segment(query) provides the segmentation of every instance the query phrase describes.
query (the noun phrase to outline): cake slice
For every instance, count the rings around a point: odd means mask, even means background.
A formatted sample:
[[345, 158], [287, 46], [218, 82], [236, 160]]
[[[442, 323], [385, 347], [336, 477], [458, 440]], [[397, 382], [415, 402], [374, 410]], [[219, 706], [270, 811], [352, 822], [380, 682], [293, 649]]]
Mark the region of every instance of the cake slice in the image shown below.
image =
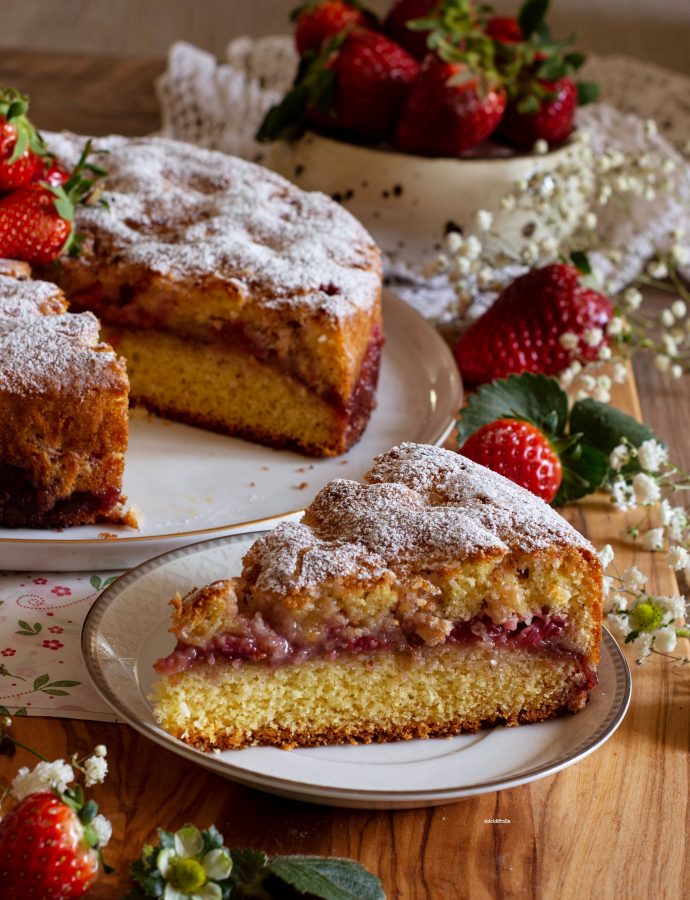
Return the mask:
[[334, 480], [319, 493], [299, 524], [285, 523], [258, 539], [245, 555], [241, 576], [218, 581], [174, 599], [173, 631], [178, 643], [171, 654], [156, 664], [155, 715], [164, 730], [203, 750], [266, 745], [289, 747], [452, 735], [501, 722], [512, 726], [582, 709], [596, 680], [602, 617], [602, 570], [595, 550], [559, 514], [526, 490], [451, 451], [424, 445], [404, 444], [377, 458], [364, 483]]
[[0, 526], [49, 528], [97, 522], [123, 522], [121, 485], [128, 434], [128, 383], [124, 363], [99, 336], [98, 320], [91, 314], [68, 314], [64, 295], [51, 283], [27, 280], [22, 266], [4, 262], [0, 276], [0, 484]]
[[[216, 152], [167, 139], [111, 137], [95, 140], [108, 171], [103, 196], [108, 206], [83, 205], [77, 210], [76, 229], [84, 235], [83, 253], [63, 260], [60, 269], [49, 274], [63, 289], [73, 310], [91, 310], [101, 319], [106, 337], [127, 360], [132, 401], [170, 418], [279, 447], [292, 447], [316, 456], [341, 454], [360, 438], [374, 407], [382, 341], [380, 252], [368, 234], [350, 214], [323, 194], [304, 192], [266, 168]], [[70, 169], [76, 164], [84, 141], [73, 134], [47, 135], [50, 150]]]

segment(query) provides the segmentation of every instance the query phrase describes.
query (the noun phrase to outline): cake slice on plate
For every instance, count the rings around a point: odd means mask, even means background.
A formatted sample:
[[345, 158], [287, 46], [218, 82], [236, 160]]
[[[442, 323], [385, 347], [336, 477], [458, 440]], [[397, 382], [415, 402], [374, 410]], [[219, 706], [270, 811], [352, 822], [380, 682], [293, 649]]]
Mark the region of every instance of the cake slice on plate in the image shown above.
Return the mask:
[[121, 486], [128, 435], [128, 382], [124, 363], [106, 343], [100, 341], [98, 320], [90, 313], [69, 314], [62, 292], [51, 283], [27, 280], [26, 264], [3, 261], [0, 267], [0, 479], [0, 526], [57, 527], [97, 522], [123, 523]]
[[596, 681], [602, 618], [602, 570], [594, 548], [554, 510], [526, 490], [455, 453], [426, 445], [404, 444], [378, 457], [363, 483], [334, 480], [319, 493], [299, 524], [285, 523], [258, 539], [245, 555], [241, 576], [215, 582], [174, 600], [173, 630], [178, 642], [172, 654], [156, 663], [155, 716], [166, 731], [203, 750], [269, 745], [284, 747], [453, 735], [496, 723], [516, 724], [534, 722], [583, 707]]

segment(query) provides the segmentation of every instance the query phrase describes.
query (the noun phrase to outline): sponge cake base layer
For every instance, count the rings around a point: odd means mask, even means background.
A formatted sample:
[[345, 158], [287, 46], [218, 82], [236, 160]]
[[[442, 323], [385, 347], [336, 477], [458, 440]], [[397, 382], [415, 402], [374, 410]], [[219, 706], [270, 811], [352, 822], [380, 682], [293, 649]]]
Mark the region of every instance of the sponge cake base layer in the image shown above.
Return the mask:
[[566, 711], [576, 711], [583, 708], [593, 684], [593, 676], [577, 658], [522, 650], [499, 651], [495, 649], [451, 646], [424, 648], [418, 656], [383, 651], [373, 656], [345, 655], [334, 660], [314, 659], [302, 664], [272, 668], [259, 664], [200, 666], [163, 679], [155, 687], [155, 715], [160, 725], [174, 736], [202, 750], [233, 749], [265, 744], [285, 748], [343, 743], [365, 743], [456, 735], [500, 722], [509, 725], [541, 721]]
[[260, 360], [243, 348], [202, 342], [160, 331], [117, 328], [105, 328], [106, 336], [126, 359], [131, 388], [130, 395], [132, 402], [169, 418], [278, 447], [293, 447], [313, 456], [329, 456], [343, 453], [359, 439], [373, 409], [381, 343], [373, 342], [348, 408], [332, 403], [297, 378]]

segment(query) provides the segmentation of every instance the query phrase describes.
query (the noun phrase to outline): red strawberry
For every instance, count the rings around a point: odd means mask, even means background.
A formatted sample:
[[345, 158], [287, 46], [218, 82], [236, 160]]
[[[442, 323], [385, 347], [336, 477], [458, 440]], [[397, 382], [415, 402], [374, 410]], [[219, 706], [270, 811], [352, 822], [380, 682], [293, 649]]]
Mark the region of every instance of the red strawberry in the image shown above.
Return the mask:
[[27, 184], [31, 181], [38, 164], [40, 155], [46, 151], [40, 137], [26, 116], [28, 108], [28, 98], [11, 88], [1, 88], [0, 93], [0, 192], [9, 191]]
[[522, 30], [516, 18], [508, 16], [492, 16], [487, 20], [486, 31], [487, 35], [493, 40], [505, 44], [512, 44], [522, 42], [524, 38]]
[[348, 34], [341, 48], [335, 52], [326, 65], [335, 75], [331, 108], [326, 112], [313, 103], [308, 108], [308, 115], [316, 124], [346, 132], [365, 141], [381, 140], [391, 136], [399, 113], [410, 87], [417, 77], [419, 70], [419, 63], [401, 47], [384, 35], [365, 29], [358, 29]]
[[361, 8], [343, 0], [316, 0], [316, 2], [308, 2], [297, 8], [292, 15], [292, 19], [296, 22], [295, 35], [295, 41], [298, 52], [302, 55], [309, 51], [318, 51], [325, 40], [334, 36], [345, 28], [367, 24], [367, 16]]
[[520, 419], [501, 418], [482, 426], [469, 437], [460, 450], [461, 454], [501, 474], [550, 503], [556, 496], [562, 480], [562, 466], [558, 455], [544, 434], [536, 427]]
[[0, 822], [0, 894], [4, 900], [27, 900], [30, 896], [42, 900], [58, 900], [81, 897], [91, 888], [99, 873], [99, 854], [88, 843], [82, 823], [74, 810], [51, 792], [42, 792], [29, 795], [13, 808]]
[[33, 177], [33, 181], [38, 181], [45, 182], [54, 187], [64, 186], [68, 182], [70, 175], [66, 168], [57, 160], [48, 155], [40, 160]]
[[411, 55], [420, 60], [424, 58], [428, 50], [427, 43], [428, 31], [420, 31], [409, 29], [408, 23], [415, 20], [425, 18], [433, 14], [440, 4], [441, 0], [397, 0], [390, 9], [383, 23], [383, 30], [394, 40], [406, 49]]
[[[606, 296], [582, 285], [579, 280], [579, 272], [570, 265], [558, 263], [533, 270], [518, 278], [504, 289], [494, 304], [461, 337], [454, 348], [455, 356], [462, 375], [468, 383], [477, 384], [525, 371], [536, 373], [553, 374], [563, 370], [574, 360], [591, 360], [597, 358], [601, 345], [590, 347], [585, 340], [585, 331], [596, 328], [605, 329], [612, 316], [612, 304]], [[566, 349], [559, 339], [564, 333], [572, 333], [580, 339], [576, 348]], [[602, 343], [608, 342], [604, 335]]]
[[500, 129], [502, 136], [518, 147], [531, 148], [537, 140], [543, 139], [550, 144], [557, 144], [566, 140], [573, 131], [576, 106], [578, 102], [577, 86], [571, 78], [563, 77], [554, 82], [540, 81], [536, 83], [542, 95], [535, 111], [521, 111], [521, 102], [511, 102], [508, 107]]
[[405, 152], [431, 156], [457, 156], [485, 141], [498, 126], [506, 105], [506, 92], [497, 82], [484, 85], [479, 75], [472, 72], [465, 63], [447, 63], [431, 53], [425, 61], [419, 76], [407, 99], [399, 120], [394, 139], [395, 147]]
[[34, 264], [52, 262], [62, 254], [72, 234], [73, 209], [69, 214], [66, 207], [62, 206], [62, 215], [55, 204], [61, 199], [55, 188], [49, 188], [37, 182], [20, 188], [0, 199], [0, 256], [12, 257]]

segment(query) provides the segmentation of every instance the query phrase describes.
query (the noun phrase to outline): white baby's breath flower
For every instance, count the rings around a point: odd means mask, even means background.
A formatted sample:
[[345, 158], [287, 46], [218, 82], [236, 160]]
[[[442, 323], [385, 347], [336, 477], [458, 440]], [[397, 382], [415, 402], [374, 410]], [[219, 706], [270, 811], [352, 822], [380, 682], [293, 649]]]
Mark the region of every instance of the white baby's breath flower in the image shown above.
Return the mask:
[[603, 361], [607, 361], [611, 359], [612, 355], [612, 351], [610, 347], [606, 345], [602, 345], [598, 351], [598, 358]]
[[687, 307], [684, 301], [680, 300], [675, 300], [671, 305], [670, 309], [674, 316], [678, 319], [684, 318], [687, 313]]
[[610, 544], [607, 544], [598, 551], [599, 559], [604, 570], [606, 570], [613, 561], [615, 557], [614, 550]]
[[481, 208], [476, 214], [476, 221], [478, 230], [482, 232], [489, 232], [493, 223], [493, 214], [489, 211]]
[[666, 309], [661, 312], [660, 318], [661, 325], [667, 328], [671, 328], [675, 322], [675, 318], [673, 313], [671, 309]]
[[655, 358], [655, 367], [661, 372], [668, 372], [670, 369], [672, 364], [669, 357], [661, 354], [657, 354]]
[[606, 328], [607, 336], [616, 337], [624, 333], [624, 322], [622, 318], [619, 317], [615, 317], [611, 319]]
[[646, 531], [642, 539], [642, 545], [645, 550], [652, 551], [657, 551], [663, 549], [664, 539], [664, 528], [653, 528]]
[[631, 643], [638, 655], [638, 660], [646, 659], [651, 653], [653, 641], [653, 635], [648, 633], [642, 633]]
[[645, 587], [647, 581], [647, 577], [637, 566], [633, 566], [626, 569], [621, 573], [621, 577], [624, 587], [628, 590], [635, 592], [640, 591]]
[[609, 466], [615, 471], [620, 471], [631, 459], [631, 448], [626, 444], [619, 444], [613, 449], [609, 455]]
[[109, 820], [101, 814], [99, 814], [94, 817], [90, 824], [94, 832], [100, 849], [108, 845], [112, 834], [112, 826]]
[[670, 376], [676, 380], [680, 379], [683, 375], [683, 367], [677, 364], [673, 364], [670, 369]]
[[661, 498], [661, 490], [655, 479], [643, 472], [635, 475], [632, 480], [637, 502], [642, 505], [649, 505], [658, 502]]
[[613, 379], [614, 383], [618, 384], [622, 384], [627, 380], [628, 376], [628, 368], [624, 363], [618, 362], [614, 364], [613, 371]]
[[679, 541], [683, 540], [684, 531], [688, 524], [688, 518], [684, 508], [679, 506], [673, 507], [669, 505], [669, 512], [668, 521], [665, 523], [669, 539], [673, 541]]
[[690, 553], [683, 547], [676, 545], [675, 547], [671, 547], [668, 552], [668, 559], [669, 563], [677, 572], [690, 566]]
[[649, 138], [657, 136], [658, 132], [658, 128], [655, 120], [651, 119], [645, 120], [644, 127], [646, 137]]
[[662, 465], [668, 461], [668, 449], [655, 439], [650, 439], [643, 442], [638, 449], [637, 454], [638, 460], [643, 470], [654, 473], [659, 471]]
[[598, 219], [596, 213], [589, 211], [584, 217], [583, 221], [584, 227], [590, 230], [594, 230], [596, 227]]
[[654, 648], [662, 652], [672, 653], [676, 646], [677, 640], [677, 636], [674, 628], [668, 626], [658, 629], [655, 633]]
[[26, 767], [20, 768], [12, 782], [11, 793], [19, 802], [31, 793], [51, 790], [55, 790], [61, 793], [65, 791], [68, 785], [74, 781], [74, 773], [72, 767], [61, 759], [50, 762], [41, 760], [31, 771]]
[[637, 310], [641, 304], [643, 298], [641, 293], [637, 288], [631, 287], [625, 290], [623, 294], [623, 299], [628, 308], [633, 311]]
[[533, 146], [533, 152], [537, 155], [544, 155], [548, 153], [549, 147], [547, 141], [543, 139], [538, 139]]
[[482, 250], [482, 245], [479, 239], [474, 235], [470, 235], [465, 242], [461, 252], [470, 260], [476, 260], [481, 256]]
[[501, 207], [503, 211], [509, 212], [514, 210], [516, 205], [516, 198], [512, 195], [508, 194], [503, 197], [500, 202]]
[[446, 238], [446, 244], [450, 253], [454, 254], [458, 253], [464, 244], [464, 240], [461, 234], [456, 231], [451, 231]]
[[621, 616], [613, 613], [608, 615], [607, 614], [606, 626], [617, 641], [623, 641], [631, 631], [627, 616]]
[[594, 327], [584, 331], [583, 337], [587, 346], [594, 348], [600, 345], [604, 337], [602, 329], [598, 327]]
[[565, 332], [559, 336], [559, 344], [565, 349], [569, 350], [577, 348], [579, 343], [579, 336], [573, 332]]
[[609, 602], [611, 612], [622, 612], [628, 609], [628, 599], [624, 594], [616, 593], [611, 595]]
[[665, 263], [660, 260], [653, 260], [648, 263], [646, 269], [647, 273], [653, 278], [661, 280], [666, 278], [668, 275], [668, 269]]
[[686, 617], [686, 602], [683, 596], [676, 595], [672, 596], [658, 597], [657, 599], [664, 610], [668, 613], [669, 621], [674, 621], [678, 619], [682, 619]]
[[635, 492], [632, 485], [627, 482], [624, 478], [618, 478], [611, 484], [611, 489], [612, 501], [615, 506], [622, 511], [626, 511], [635, 508], [636, 504]]
[[91, 756], [86, 759], [83, 764], [85, 773], [85, 782], [86, 788], [103, 782], [106, 776], [108, 769], [108, 765], [106, 759], [101, 756]]

